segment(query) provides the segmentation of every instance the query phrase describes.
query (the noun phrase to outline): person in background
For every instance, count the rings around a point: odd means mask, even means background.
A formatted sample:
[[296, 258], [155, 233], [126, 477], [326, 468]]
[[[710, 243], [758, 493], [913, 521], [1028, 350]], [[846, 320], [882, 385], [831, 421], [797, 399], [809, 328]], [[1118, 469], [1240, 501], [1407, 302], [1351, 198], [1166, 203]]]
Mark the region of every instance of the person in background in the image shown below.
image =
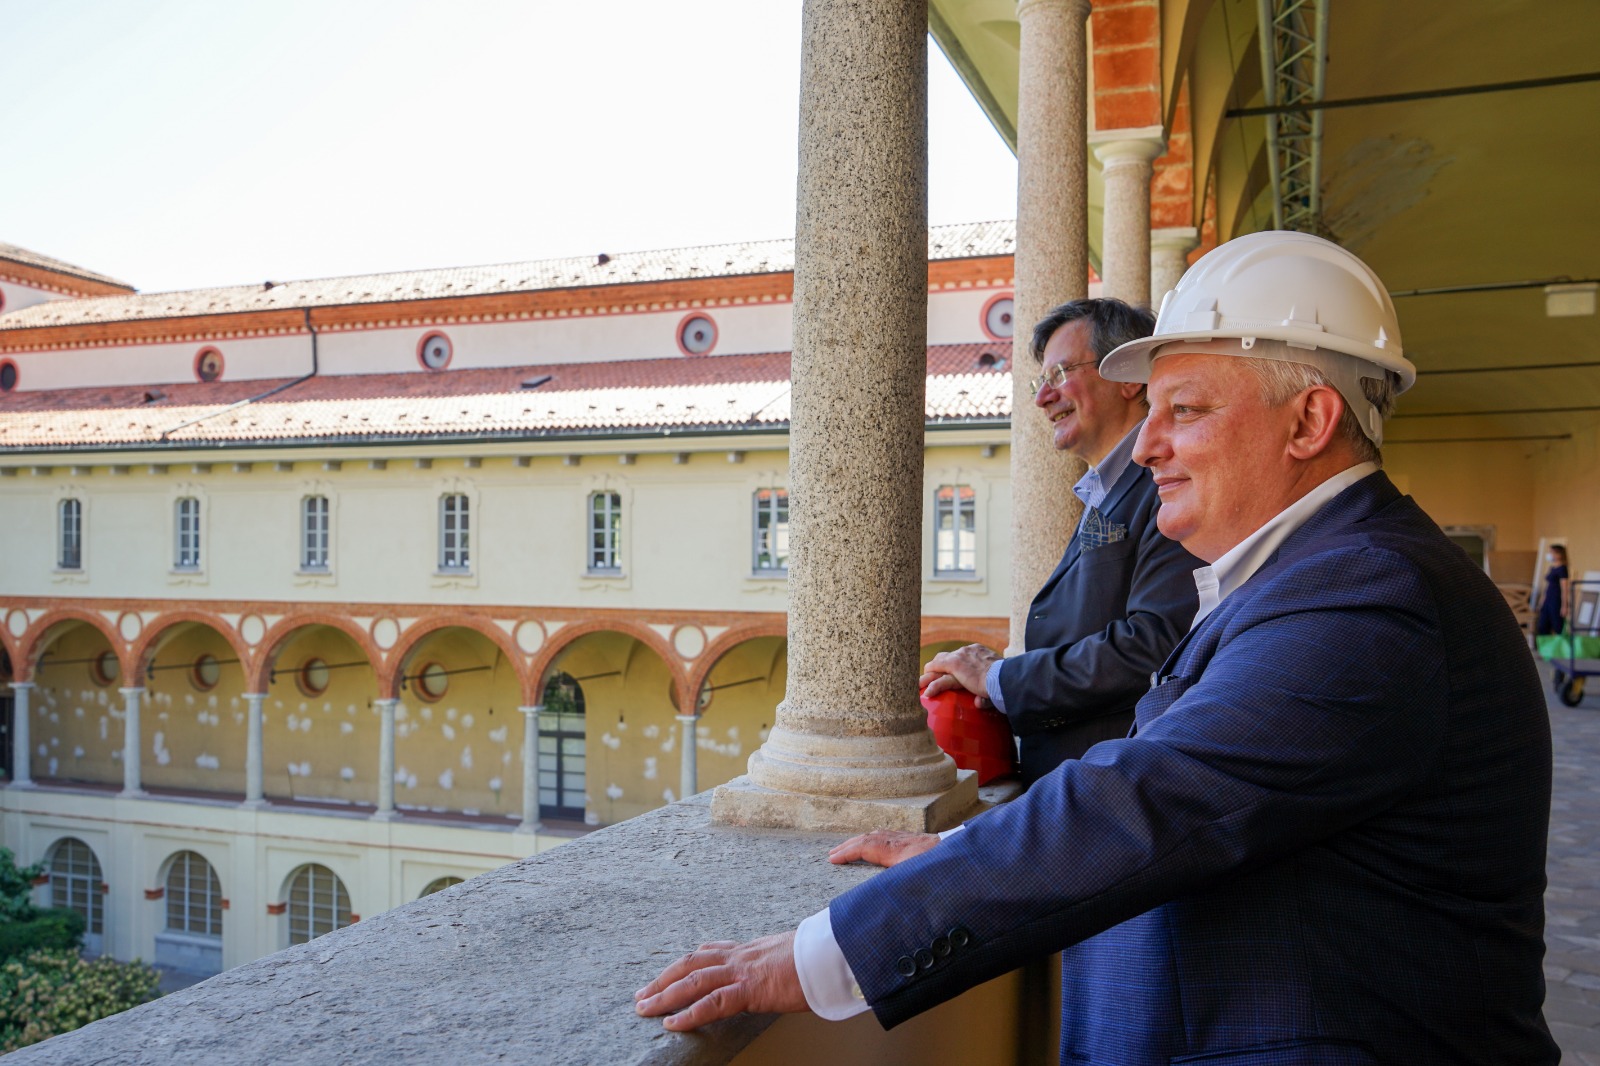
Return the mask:
[[1564, 631], [1566, 606], [1568, 597], [1569, 577], [1567, 554], [1564, 545], [1555, 544], [1548, 547], [1546, 559], [1549, 566], [1544, 579], [1544, 588], [1539, 605], [1535, 631], [1536, 635], [1560, 634]]

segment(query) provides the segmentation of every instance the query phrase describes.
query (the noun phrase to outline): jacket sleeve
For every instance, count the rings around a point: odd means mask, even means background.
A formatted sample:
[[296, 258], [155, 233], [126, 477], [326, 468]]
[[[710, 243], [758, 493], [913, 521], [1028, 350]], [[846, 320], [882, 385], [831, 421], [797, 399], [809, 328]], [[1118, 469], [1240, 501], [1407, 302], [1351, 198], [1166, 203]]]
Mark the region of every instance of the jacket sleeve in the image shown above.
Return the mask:
[[1217, 650], [1197, 678], [1177, 677], [1145, 697], [1156, 705], [1181, 694], [1132, 738], [1106, 742], [1054, 770], [1015, 801], [991, 811], [925, 854], [887, 870], [832, 902], [834, 936], [879, 1020], [888, 1027], [1032, 959], [1064, 948], [1164, 903], [1304, 849], [1383, 810], [1427, 772], [1440, 750], [1448, 701], [1444, 648], [1433, 600], [1420, 573], [1392, 552], [1366, 549], [1330, 552], [1297, 565], [1224, 623]]
[[1062, 605], [1065, 610], [1098, 610], [1111, 621], [1098, 631], [1061, 646], [1032, 649], [1005, 660], [1000, 669], [1000, 685], [1013, 733], [1020, 737], [1131, 708], [1149, 687], [1151, 673], [1158, 669], [1189, 627], [1199, 605], [1192, 571], [1203, 563], [1160, 533], [1155, 522], [1157, 499], [1151, 485], [1129, 525], [1137, 531], [1137, 541], [1112, 544], [1079, 557], [1077, 581], [1085, 584], [1082, 603]]

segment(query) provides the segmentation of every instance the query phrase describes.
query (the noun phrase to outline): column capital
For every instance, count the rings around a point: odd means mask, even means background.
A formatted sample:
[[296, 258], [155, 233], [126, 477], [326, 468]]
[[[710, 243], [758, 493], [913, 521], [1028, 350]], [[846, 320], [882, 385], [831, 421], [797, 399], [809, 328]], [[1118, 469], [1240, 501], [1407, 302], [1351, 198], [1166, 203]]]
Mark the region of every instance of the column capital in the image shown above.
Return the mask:
[[1062, 10], [1082, 21], [1087, 20], [1091, 10], [1091, 0], [1018, 0], [1016, 10], [1019, 19], [1041, 10], [1050, 9]]
[[676, 719], [681, 722], [698, 722], [700, 716], [693, 714], [680, 714], [675, 715]]
[[9, 682], [9, 686], [13, 691], [25, 689], [31, 690], [36, 687], [36, 683], [31, 681], [14, 681]]
[[546, 706], [542, 704], [534, 705], [522, 705], [517, 708], [520, 712], [526, 716], [535, 716], [546, 711]]
[[383, 705], [393, 706], [398, 704], [402, 701], [397, 697], [384, 697], [373, 700], [374, 708], [382, 709]]
[[1200, 244], [1200, 235], [1198, 227], [1166, 227], [1151, 229], [1151, 243], [1153, 249], [1181, 251], [1185, 254]]
[[1166, 152], [1165, 130], [1159, 125], [1144, 127], [1094, 131], [1088, 135], [1087, 142], [1104, 168], [1132, 163], [1141, 164], [1151, 163]]
[[146, 690], [144, 686], [130, 686], [126, 687], [119, 687], [118, 692], [126, 697], [132, 697], [141, 696]]
[[248, 693], [241, 694], [242, 698], [248, 701], [254, 700], [263, 701], [268, 697], [267, 693]]

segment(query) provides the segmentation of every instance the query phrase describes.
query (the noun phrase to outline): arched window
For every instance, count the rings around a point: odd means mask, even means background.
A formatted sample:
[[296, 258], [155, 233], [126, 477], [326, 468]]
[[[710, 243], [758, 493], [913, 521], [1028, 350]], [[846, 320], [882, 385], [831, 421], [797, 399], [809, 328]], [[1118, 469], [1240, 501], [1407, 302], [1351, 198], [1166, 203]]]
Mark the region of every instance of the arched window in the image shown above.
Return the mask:
[[176, 854], [169, 865], [165, 883], [166, 913], [166, 930], [219, 938], [222, 934], [221, 885], [213, 867], [204, 857], [193, 851], [183, 851]]
[[435, 879], [426, 885], [418, 898], [425, 897], [457, 884], [463, 883], [463, 878], [447, 875]]
[[308, 864], [299, 868], [292, 877], [287, 905], [290, 944], [299, 944], [351, 924], [351, 908], [348, 894], [341, 880], [327, 868], [317, 864]]
[[545, 688], [542, 711], [539, 717], [538, 785], [541, 817], [582, 820], [585, 812], [585, 703], [582, 689], [578, 682], [566, 673], [559, 673], [550, 679]]
[[84, 916], [86, 922], [85, 949], [93, 953], [99, 953], [104, 929], [104, 898], [102, 869], [92, 849], [80, 839], [68, 837], [57, 841], [50, 851], [47, 866], [50, 882], [51, 906], [71, 909]]
[[64, 498], [58, 504], [58, 569], [77, 570], [82, 568], [82, 501], [76, 498]]

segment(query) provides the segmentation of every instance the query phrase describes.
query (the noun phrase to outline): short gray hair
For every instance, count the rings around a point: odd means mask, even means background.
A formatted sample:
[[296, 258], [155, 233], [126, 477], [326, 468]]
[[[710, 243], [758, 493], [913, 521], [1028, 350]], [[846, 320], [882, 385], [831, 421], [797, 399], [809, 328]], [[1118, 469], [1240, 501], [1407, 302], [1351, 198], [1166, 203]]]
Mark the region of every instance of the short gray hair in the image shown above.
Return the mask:
[[[1320, 386], [1338, 389], [1321, 370], [1308, 364], [1281, 360], [1245, 357], [1243, 361], [1258, 378], [1263, 402], [1270, 407], [1280, 407], [1305, 390]], [[1350, 444], [1362, 462], [1372, 462], [1382, 467], [1382, 451], [1363, 431], [1357, 414], [1347, 401], [1335, 434]], [[1392, 371], [1383, 371], [1381, 378], [1363, 376], [1360, 380], [1363, 393], [1382, 419], [1387, 419], [1393, 411], [1400, 383], [1399, 375]]]

